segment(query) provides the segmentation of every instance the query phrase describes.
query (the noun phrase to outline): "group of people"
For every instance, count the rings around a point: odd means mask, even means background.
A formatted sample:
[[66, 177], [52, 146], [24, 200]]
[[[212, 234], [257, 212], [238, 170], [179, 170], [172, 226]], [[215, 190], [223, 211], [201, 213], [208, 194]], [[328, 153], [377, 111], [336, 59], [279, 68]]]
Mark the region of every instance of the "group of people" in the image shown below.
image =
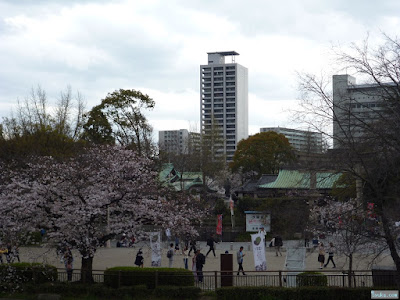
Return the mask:
[[[280, 235], [276, 235], [276, 236], [272, 238], [269, 244], [269, 247], [275, 247], [276, 255], [277, 256], [282, 256], [281, 249], [281, 248], [283, 245], [283, 241]], [[267, 246], [266, 243], [266, 236], [267, 234], [263, 227], [260, 227], [259, 231], [258, 232], [262, 237], [265, 247]]]
[[321, 241], [318, 246], [318, 261], [320, 264], [320, 269], [325, 268], [328, 266], [329, 262], [332, 262], [333, 266], [333, 268], [336, 268], [336, 265], [333, 259], [336, 252], [336, 249], [332, 242], [329, 243], [329, 246], [327, 250], [328, 252], [328, 259], [325, 264], [325, 259], [326, 251], [323, 243]]
[[16, 259], [19, 263], [20, 261], [19, 253], [19, 249], [18, 245], [12, 245], [10, 242], [5, 245], [7, 246], [0, 244], [0, 263], [2, 264], [4, 263], [3, 256], [4, 255], [5, 255], [7, 264], [8, 263], [13, 263]]
[[122, 235], [119, 241], [118, 240], [116, 246], [119, 247], [134, 247], [134, 244], [136, 240], [134, 236], [132, 235], [129, 239], [126, 234], [122, 234]]

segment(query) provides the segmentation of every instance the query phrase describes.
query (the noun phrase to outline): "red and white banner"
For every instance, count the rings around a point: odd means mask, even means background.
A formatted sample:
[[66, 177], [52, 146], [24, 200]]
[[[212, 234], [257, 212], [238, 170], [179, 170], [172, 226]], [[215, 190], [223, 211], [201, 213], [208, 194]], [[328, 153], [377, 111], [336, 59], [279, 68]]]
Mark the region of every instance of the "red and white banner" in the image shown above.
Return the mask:
[[232, 198], [230, 198], [229, 203], [231, 215], [232, 217], [234, 214], [234, 202]]
[[216, 234], [218, 235], [222, 235], [222, 214], [221, 214], [217, 216], [217, 223]]

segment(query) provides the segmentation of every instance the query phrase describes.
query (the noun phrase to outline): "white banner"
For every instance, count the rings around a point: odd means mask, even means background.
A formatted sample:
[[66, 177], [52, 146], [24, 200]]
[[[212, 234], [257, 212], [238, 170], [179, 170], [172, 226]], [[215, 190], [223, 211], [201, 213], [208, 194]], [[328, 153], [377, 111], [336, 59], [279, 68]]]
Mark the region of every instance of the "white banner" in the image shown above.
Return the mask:
[[152, 260], [151, 265], [153, 267], [161, 267], [161, 237], [160, 232], [154, 232], [150, 233], [150, 239], [151, 257]]
[[262, 234], [253, 234], [251, 235], [253, 250], [254, 262], [256, 271], [266, 271], [267, 267], [266, 260], [265, 251], [265, 247]]

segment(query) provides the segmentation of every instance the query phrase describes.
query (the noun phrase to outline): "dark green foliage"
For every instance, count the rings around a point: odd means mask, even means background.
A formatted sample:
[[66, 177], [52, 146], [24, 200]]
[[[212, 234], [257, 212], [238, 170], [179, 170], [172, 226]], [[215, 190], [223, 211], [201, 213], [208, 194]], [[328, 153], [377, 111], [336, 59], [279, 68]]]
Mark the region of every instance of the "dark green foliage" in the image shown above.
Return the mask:
[[0, 291], [10, 291], [19, 290], [22, 285], [28, 283], [32, 283], [39, 284], [48, 282], [52, 282], [56, 281], [58, 276], [56, 267], [49, 265], [45, 265], [37, 263], [11, 263], [13, 264], [0, 265]]
[[6, 160], [16, 159], [20, 158], [23, 159], [29, 156], [42, 156], [63, 157], [70, 156], [81, 150], [84, 145], [84, 142], [77, 142], [65, 135], [59, 133], [54, 129], [47, 127], [40, 127], [36, 132], [23, 134], [0, 140], [0, 158]]
[[30, 285], [26, 286], [25, 291], [26, 293], [35, 294], [43, 293], [52, 294], [59, 294], [65, 297], [81, 298], [86, 297], [92, 297], [95, 299], [99, 298], [102, 299], [122, 299], [125, 297], [137, 299], [143, 299], [151, 293], [146, 286], [142, 285], [127, 287], [123, 287], [118, 289], [114, 289], [98, 283], [89, 285], [88, 284], [74, 283], [46, 283], [48, 284], [36, 285]]
[[287, 138], [282, 134], [271, 131], [269, 132], [261, 132], [240, 141], [235, 152], [230, 166], [233, 172], [239, 172], [246, 176], [257, 178], [261, 177], [262, 174], [277, 174], [280, 168], [285, 164], [295, 161], [294, 151]]
[[93, 107], [91, 111], [87, 115], [87, 122], [83, 126], [84, 131], [81, 138], [94, 144], [114, 144], [115, 140], [112, 134], [112, 128], [107, 118], [101, 110], [102, 107], [98, 105], [98, 106]]
[[217, 215], [222, 214], [224, 216], [229, 216], [230, 214], [230, 212], [227, 206], [224, 201], [225, 200], [219, 199], [217, 199], [215, 203], [214, 210], [214, 214]]
[[115, 142], [138, 152], [139, 156], [144, 155], [150, 157], [153, 151], [151, 138], [152, 132], [152, 128], [144, 114], [144, 110], [150, 110], [154, 108], [155, 104], [154, 100], [147, 95], [135, 90], [128, 90], [120, 89], [108, 94], [101, 104], [93, 108], [89, 115], [88, 121], [84, 126], [84, 137], [94, 143], [111, 143]]
[[217, 289], [217, 299], [235, 300], [250, 299], [254, 300], [259, 299], [270, 300], [274, 299], [285, 300], [342, 300], [353, 299], [362, 300], [371, 298], [371, 288], [339, 288], [317, 287], [287, 288], [271, 287], [231, 287], [227, 288], [223, 288]]
[[126, 267], [113, 267], [115, 268], [110, 268], [104, 271], [104, 283], [108, 286], [116, 288], [123, 286], [145, 285], [149, 288], [154, 289], [156, 285], [156, 275], [158, 284], [158, 285], [181, 286], [194, 286], [194, 278], [192, 272], [184, 269], [168, 268], [148, 268]]
[[174, 299], [196, 299], [198, 298], [201, 291], [202, 290], [198, 287], [190, 286], [191, 287], [185, 286], [186, 287], [178, 286], [158, 286], [154, 291], [154, 295], [157, 297], [162, 297]]
[[237, 207], [240, 213], [244, 214], [245, 211], [254, 210], [256, 210], [262, 203], [262, 201], [255, 199], [251, 197], [244, 197], [243, 199], [239, 199], [237, 203]]
[[304, 286], [327, 286], [327, 276], [322, 273], [318, 272], [307, 271], [309, 272], [304, 272], [299, 274], [296, 276], [296, 280], [297, 286], [301, 287]]
[[238, 234], [235, 238], [235, 242], [251, 242], [251, 234], [253, 234], [253, 232], [246, 232]]
[[255, 211], [268, 211], [271, 215], [271, 232], [278, 233], [283, 236], [292, 238], [295, 233], [304, 231], [307, 223], [309, 212], [309, 208], [304, 197], [296, 197], [293, 196], [289, 197], [285, 197], [260, 199], [255, 199], [250, 197], [246, 197], [238, 200], [237, 207], [238, 211], [242, 214], [245, 219], [244, 211], [254, 210]]

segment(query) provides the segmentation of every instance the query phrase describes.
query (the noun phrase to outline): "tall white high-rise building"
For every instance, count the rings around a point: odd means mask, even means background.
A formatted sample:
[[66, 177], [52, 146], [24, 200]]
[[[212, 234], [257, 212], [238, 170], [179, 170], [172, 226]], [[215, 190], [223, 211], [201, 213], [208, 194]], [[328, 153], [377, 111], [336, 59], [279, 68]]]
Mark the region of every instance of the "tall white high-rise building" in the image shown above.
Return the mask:
[[[234, 51], [228, 51], [224, 52], [212, 52], [208, 53], [208, 65], [200, 65], [200, 82], [201, 130], [203, 134], [211, 133], [213, 130], [217, 130], [221, 138], [219, 147], [217, 147], [218, 154], [226, 156], [227, 161], [231, 161], [237, 145], [239, 141], [248, 137], [248, 69], [235, 62], [235, 56], [240, 54]], [[231, 56], [233, 60], [229, 63], [225, 62], [225, 56]]]

